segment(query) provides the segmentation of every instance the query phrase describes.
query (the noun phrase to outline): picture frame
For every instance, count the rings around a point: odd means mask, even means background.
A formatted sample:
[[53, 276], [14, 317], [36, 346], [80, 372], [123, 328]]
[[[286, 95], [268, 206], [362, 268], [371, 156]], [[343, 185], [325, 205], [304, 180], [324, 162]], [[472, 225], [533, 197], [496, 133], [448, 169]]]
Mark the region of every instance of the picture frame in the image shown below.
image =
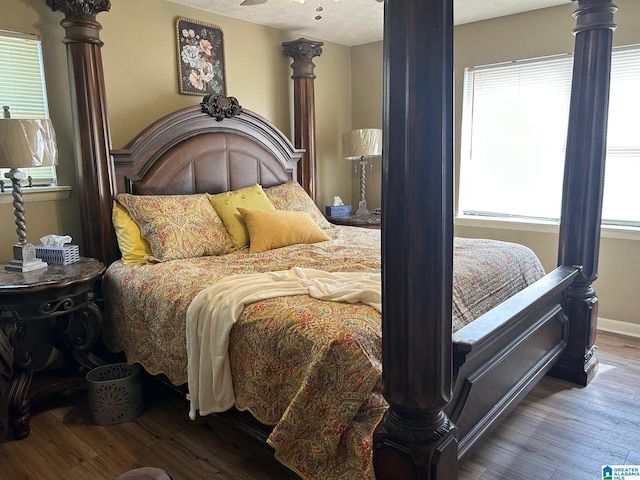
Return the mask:
[[185, 18], [176, 18], [176, 33], [177, 55], [179, 86], [179, 94], [188, 95], [226, 95], [226, 82], [223, 37], [223, 33], [220, 27]]

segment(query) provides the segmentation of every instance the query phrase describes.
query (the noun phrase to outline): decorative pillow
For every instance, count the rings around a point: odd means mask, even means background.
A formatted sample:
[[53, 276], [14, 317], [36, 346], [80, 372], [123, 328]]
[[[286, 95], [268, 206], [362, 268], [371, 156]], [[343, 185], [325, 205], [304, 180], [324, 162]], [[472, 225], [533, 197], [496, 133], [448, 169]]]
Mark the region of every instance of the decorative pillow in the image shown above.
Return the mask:
[[229, 235], [216, 212], [211, 206], [206, 194], [180, 195], [142, 195], [120, 194], [116, 198], [127, 210], [133, 220], [140, 228], [142, 236], [148, 241], [153, 253], [152, 261], [162, 261], [211, 255], [219, 255], [231, 252], [234, 248]]
[[275, 208], [279, 210], [298, 211], [303, 211], [309, 214], [314, 221], [320, 228], [324, 229], [335, 228], [332, 224], [328, 222], [311, 198], [298, 182], [294, 181], [288, 183], [266, 188], [263, 190]]
[[122, 257], [123, 264], [144, 263], [147, 258], [152, 256], [152, 251], [148, 242], [142, 237], [140, 228], [133, 220], [126, 209], [116, 201], [113, 201], [112, 219], [119, 247]]
[[310, 244], [325, 241], [330, 239], [326, 233], [320, 228], [306, 212], [277, 210], [270, 211], [245, 209], [241, 207], [237, 208], [246, 224], [250, 240], [250, 253], [257, 253], [294, 244]]
[[258, 183], [254, 185], [236, 190], [208, 196], [211, 203], [220, 217], [230, 236], [233, 243], [238, 249], [248, 245], [249, 239], [245, 224], [237, 209], [239, 207], [250, 209], [267, 210], [276, 210], [265, 194], [262, 188]]

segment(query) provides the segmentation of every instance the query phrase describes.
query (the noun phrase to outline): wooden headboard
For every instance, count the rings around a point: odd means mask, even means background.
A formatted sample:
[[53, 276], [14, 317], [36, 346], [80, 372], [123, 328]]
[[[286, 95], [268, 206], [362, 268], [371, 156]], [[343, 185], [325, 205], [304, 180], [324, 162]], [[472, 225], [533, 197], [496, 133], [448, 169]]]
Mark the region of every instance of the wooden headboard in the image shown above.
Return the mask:
[[[303, 150], [294, 148], [290, 141], [271, 123], [256, 113], [241, 108], [233, 97], [205, 97], [202, 104], [182, 109], [165, 116], [141, 132], [125, 149], [113, 151], [116, 187], [113, 195], [123, 192], [138, 194], [171, 194], [218, 193], [248, 186], [258, 183], [266, 187], [284, 183], [296, 178], [296, 169]], [[218, 115], [219, 109], [208, 108], [211, 103], [234, 104], [238, 107], [231, 113]], [[113, 251], [113, 258], [118, 258], [119, 252]]]
[[295, 179], [297, 162], [303, 151], [296, 148], [266, 119], [248, 110], [243, 110], [236, 115], [218, 120], [206, 113], [201, 106], [192, 106], [172, 113], [155, 122], [141, 133], [125, 149], [113, 151], [116, 180], [116, 194], [122, 192], [141, 194], [166, 194], [217, 193], [258, 183], [268, 187]]

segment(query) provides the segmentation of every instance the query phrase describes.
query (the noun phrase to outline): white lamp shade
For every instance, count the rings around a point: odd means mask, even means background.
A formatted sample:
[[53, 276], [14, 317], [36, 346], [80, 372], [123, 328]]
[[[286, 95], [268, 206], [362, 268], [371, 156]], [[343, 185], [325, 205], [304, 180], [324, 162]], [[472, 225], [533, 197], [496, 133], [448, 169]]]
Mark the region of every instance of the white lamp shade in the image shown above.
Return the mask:
[[343, 148], [344, 158], [350, 160], [359, 160], [363, 157], [376, 157], [382, 155], [382, 129], [360, 129], [344, 133], [343, 136]]
[[49, 119], [10, 119], [0, 118], [0, 167], [7, 168], [19, 168], [49, 166], [57, 164], [57, 149], [54, 129]]

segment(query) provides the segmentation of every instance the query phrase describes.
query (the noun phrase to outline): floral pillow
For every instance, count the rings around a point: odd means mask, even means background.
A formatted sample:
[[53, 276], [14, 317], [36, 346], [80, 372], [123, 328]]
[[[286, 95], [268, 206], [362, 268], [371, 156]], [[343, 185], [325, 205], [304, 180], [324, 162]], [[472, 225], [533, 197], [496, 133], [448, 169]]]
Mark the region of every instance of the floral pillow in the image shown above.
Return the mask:
[[304, 189], [296, 181], [292, 181], [285, 184], [264, 188], [265, 193], [275, 208], [279, 210], [298, 211], [303, 211], [309, 214], [313, 220], [320, 228], [325, 229], [335, 228], [332, 224], [328, 222], [324, 216]]
[[206, 194], [180, 195], [142, 195], [118, 194], [117, 201], [126, 208], [132, 218], [140, 228], [142, 236], [149, 242], [153, 255], [151, 260], [163, 261], [229, 253], [235, 249], [221, 220], [209, 201]]

